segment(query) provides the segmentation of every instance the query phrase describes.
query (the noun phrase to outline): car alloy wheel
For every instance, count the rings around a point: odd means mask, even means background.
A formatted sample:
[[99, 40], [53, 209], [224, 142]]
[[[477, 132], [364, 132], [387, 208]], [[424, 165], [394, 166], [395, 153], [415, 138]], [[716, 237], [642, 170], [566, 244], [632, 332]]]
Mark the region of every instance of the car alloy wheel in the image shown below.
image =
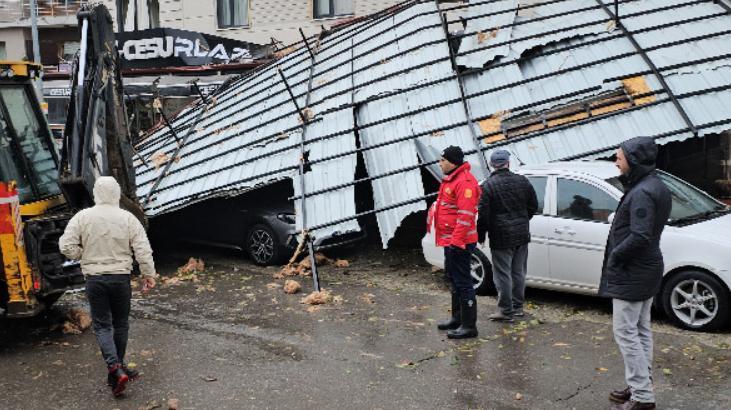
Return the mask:
[[268, 231], [264, 229], [255, 229], [250, 235], [249, 249], [251, 257], [258, 263], [262, 264], [266, 264], [274, 257], [274, 239]]
[[482, 262], [480, 258], [476, 254], [472, 253], [470, 256], [470, 273], [473, 283], [473, 287], [476, 289], [480, 288], [484, 280], [484, 274], [485, 270]]
[[671, 291], [670, 302], [673, 313], [677, 318], [690, 327], [701, 327], [714, 320], [718, 313], [719, 305], [718, 300], [718, 296], [714, 291], [711, 286], [698, 279], [687, 279], [676, 284]]
[[492, 268], [489, 260], [482, 251], [481, 249], [476, 248], [472, 250], [470, 257], [470, 274], [476, 294], [481, 295], [495, 294], [495, 289], [492, 277]]

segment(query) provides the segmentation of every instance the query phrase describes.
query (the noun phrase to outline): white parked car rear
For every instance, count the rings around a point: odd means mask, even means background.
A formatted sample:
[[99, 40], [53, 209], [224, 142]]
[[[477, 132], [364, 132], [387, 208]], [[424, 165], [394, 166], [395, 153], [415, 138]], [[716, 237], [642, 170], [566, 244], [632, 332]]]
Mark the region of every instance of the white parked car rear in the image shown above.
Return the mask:
[[[622, 186], [617, 179], [618, 171], [612, 162], [585, 162], [577, 161], [522, 167], [515, 171], [529, 178], [539, 198], [539, 212], [531, 221], [527, 284], [531, 287], [586, 294], [597, 294], [600, 280], [605, 246], [614, 212], [622, 195]], [[711, 330], [727, 324], [731, 312], [731, 210], [702, 191], [683, 181], [659, 170], [658, 175], [668, 186], [672, 194], [672, 212], [661, 241], [665, 265], [664, 284], [654, 303], [682, 327], [698, 330]], [[477, 247], [473, 255], [472, 274], [478, 293], [485, 294], [494, 291], [491, 272], [489, 243]], [[433, 236], [428, 233], [422, 240], [424, 256], [429, 263], [442, 268], [444, 263], [443, 248], [436, 248]]]

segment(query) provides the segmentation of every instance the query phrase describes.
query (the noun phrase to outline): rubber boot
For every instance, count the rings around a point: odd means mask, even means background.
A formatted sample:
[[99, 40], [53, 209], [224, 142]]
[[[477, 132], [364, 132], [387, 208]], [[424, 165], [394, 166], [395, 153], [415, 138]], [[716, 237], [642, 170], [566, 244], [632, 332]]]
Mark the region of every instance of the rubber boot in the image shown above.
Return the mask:
[[116, 397], [122, 394], [125, 389], [128, 382], [129, 378], [122, 368], [120, 364], [116, 364], [113, 366], [109, 367], [109, 375], [112, 376], [108, 379], [111, 383], [112, 394]]
[[455, 292], [451, 292], [451, 311], [452, 315], [451, 318], [445, 321], [439, 322], [437, 326], [439, 330], [453, 330], [458, 328], [461, 324], [461, 309], [459, 295]]
[[476, 328], [476, 323], [477, 309], [476, 300], [472, 299], [461, 302], [461, 325], [455, 330], [450, 330], [447, 334], [448, 339], [458, 339], [473, 338], [478, 336], [478, 332]]

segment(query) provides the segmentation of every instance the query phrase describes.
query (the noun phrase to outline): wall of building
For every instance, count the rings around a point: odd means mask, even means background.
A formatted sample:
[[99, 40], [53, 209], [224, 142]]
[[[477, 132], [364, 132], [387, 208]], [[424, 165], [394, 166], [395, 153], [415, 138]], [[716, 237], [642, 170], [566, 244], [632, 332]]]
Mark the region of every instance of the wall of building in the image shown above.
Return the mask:
[[[347, 17], [324, 19], [313, 19], [312, 0], [249, 0], [248, 27], [218, 29], [216, 11], [216, 0], [160, 0], [160, 26], [201, 32], [239, 40], [263, 44], [270, 42], [272, 37], [286, 44], [300, 40], [299, 27], [308, 35], [318, 33], [321, 25], [329, 26]], [[363, 16], [376, 12], [400, 2], [402, 0], [351, 0], [353, 4], [354, 16]], [[116, 19], [115, 0], [102, 0]]]
[[30, 30], [23, 28], [0, 28], [0, 41], [5, 42], [6, 60], [20, 60], [26, 57], [26, 40], [30, 40]]

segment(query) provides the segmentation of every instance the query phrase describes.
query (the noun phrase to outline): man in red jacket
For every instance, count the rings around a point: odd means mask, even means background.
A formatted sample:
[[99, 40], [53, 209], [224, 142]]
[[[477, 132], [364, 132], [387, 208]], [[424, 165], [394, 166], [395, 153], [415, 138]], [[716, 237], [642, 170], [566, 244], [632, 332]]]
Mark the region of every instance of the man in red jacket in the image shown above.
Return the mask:
[[478, 182], [470, 171], [470, 164], [464, 161], [464, 154], [458, 146], [450, 146], [443, 151], [439, 166], [445, 175], [442, 182], [437, 199], [433, 207], [433, 216], [435, 231], [436, 245], [445, 248], [445, 271], [451, 282], [452, 318], [437, 325], [440, 330], [449, 330], [447, 336], [451, 339], [473, 338], [478, 335], [476, 327], [476, 297], [470, 273], [470, 256], [476, 245], [477, 240], [476, 219], [477, 207], [481, 192]]

